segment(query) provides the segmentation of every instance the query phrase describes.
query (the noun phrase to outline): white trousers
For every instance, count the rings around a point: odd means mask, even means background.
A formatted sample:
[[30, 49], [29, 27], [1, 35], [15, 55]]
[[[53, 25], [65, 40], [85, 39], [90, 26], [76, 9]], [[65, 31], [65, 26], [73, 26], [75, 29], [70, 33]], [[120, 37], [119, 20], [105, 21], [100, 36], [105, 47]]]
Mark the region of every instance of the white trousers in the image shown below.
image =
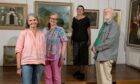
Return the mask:
[[108, 60], [110, 61], [106, 61], [100, 62], [101, 61], [96, 61], [96, 65], [95, 63], [96, 67], [96, 72], [97, 84], [112, 84], [112, 77], [111, 73], [113, 60]]

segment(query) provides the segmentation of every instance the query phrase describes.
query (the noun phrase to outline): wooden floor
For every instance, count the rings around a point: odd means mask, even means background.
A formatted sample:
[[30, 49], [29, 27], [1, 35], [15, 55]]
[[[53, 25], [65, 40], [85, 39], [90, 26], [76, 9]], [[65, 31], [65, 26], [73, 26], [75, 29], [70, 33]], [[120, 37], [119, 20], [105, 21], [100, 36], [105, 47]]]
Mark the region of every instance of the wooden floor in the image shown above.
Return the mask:
[[[126, 65], [116, 65], [115, 68], [114, 66], [112, 71], [114, 84], [140, 84], [140, 70], [130, 67]], [[76, 66], [64, 66], [62, 69], [62, 82], [65, 84], [96, 84], [96, 74], [95, 70], [94, 65], [90, 65], [87, 67], [86, 78], [86, 79], [82, 81], [80, 80], [78, 80], [71, 75], [74, 73], [75, 69]], [[16, 74], [16, 67], [0, 67], [0, 84], [21, 84], [21, 81], [19, 76], [17, 75]], [[44, 84], [44, 79], [42, 76], [41, 84]]]

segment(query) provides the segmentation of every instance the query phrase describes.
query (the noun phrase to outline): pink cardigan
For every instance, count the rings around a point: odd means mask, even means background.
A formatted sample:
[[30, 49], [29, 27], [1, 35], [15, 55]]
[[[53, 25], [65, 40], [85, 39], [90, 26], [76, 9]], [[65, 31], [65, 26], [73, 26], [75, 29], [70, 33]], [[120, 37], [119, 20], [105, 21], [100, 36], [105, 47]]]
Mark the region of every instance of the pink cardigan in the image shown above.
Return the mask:
[[15, 50], [16, 53], [21, 53], [21, 65], [30, 64], [45, 64], [46, 47], [45, 33], [44, 33], [40, 31], [36, 34], [36, 37], [34, 36], [31, 30], [27, 29], [26, 29], [22, 31], [21, 32], [17, 41], [16, 47]]

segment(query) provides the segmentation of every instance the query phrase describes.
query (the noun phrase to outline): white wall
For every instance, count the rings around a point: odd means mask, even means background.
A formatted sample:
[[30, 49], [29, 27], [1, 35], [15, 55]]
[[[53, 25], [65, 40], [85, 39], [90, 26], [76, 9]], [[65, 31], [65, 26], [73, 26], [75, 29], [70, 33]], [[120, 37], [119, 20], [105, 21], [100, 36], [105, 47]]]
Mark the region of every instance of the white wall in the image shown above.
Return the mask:
[[[84, 9], [99, 9], [100, 13], [99, 20], [99, 28], [101, 27], [103, 20], [103, 9], [108, 8], [106, 7], [111, 7], [115, 9], [120, 9], [122, 13], [122, 19], [120, 27], [121, 31], [120, 41], [119, 50], [118, 60], [117, 63], [120, 64], [125, 64], [127, 60], [126, 61], [124, 48], [125, 44], [125, 39], [127, 24], [126, 26], [128, 15], [127, 10], [126, 10], [128, 6], [128, 0], [53, 0], [53, 2], [72, 2], [73, 4], [73, 14], [75, 17], [76, 13], [76, 7], [81, 4], [86, 8]], [[20, 31], [18, 30], [0, 30], [0, 40], [1, 38], [0, 43], [0, 65], [3, 65], [3, 46], [6, 45], [15, 45], [17, 37], [18, 37]], [[34, 10], [34, 1], [38, 1], [36, 0], [0, 0], [0, 2], [15, 3], [15, 2], [18, 3], [23, 3], [28, 4], [28, 13], [33, 12]], [[92, 32], [92, 42], [91, 42], [92, 44], [95, 40], [95, 39], [97, 36], [99, 29], [93, 29], [91, 30]], [[92, 54], [90, 62], [91, 63], [93, 64], [94, 62], [93, 58], [93, 54]], [[138, 52], [134, 50], [137, 54], [134, 55], [138, 56], [139, 53]], [[43, 0], [46, 1], [51, 1], [52, 3], [52, 0]], [[42, 0], [37, 0], [40, 1], [44, 1]]]

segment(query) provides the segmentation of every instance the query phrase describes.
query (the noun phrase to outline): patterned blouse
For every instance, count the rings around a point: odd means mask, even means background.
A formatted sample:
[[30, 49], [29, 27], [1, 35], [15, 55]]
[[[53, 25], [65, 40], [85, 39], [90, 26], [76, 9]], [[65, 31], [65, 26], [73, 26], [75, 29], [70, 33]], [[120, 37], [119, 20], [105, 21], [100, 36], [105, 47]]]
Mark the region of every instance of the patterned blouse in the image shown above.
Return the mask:
[[57, 27], [50, 31], [49, 31], [46, 27], [44, 31], [46, 34], [46, 60], [56, 60], [60, 58], [61, 51], [62, 47], [62, 43], [67, 41], [67, 39], [64, 29], [58, 26]]

